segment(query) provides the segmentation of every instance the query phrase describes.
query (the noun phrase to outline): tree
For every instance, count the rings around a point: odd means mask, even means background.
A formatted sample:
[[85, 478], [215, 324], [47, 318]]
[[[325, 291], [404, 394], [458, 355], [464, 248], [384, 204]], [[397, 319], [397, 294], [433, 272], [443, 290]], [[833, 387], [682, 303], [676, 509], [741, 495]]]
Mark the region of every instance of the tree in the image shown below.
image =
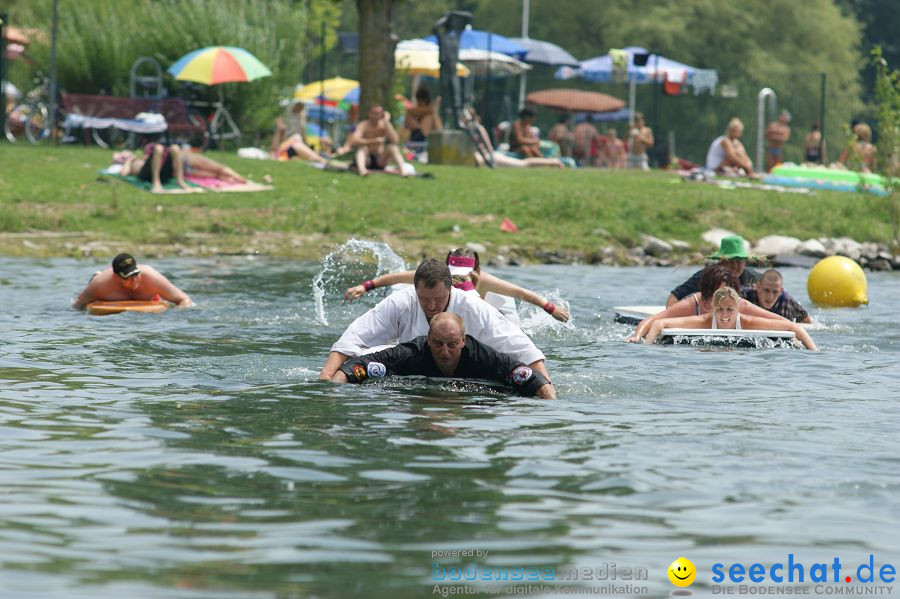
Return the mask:
[[890, 70], [879, 45], [872, 49], [872, 62], [875, 68], [875, 93], [879, 135], [878, 150], [878, 170], [885, 179], [885, 187], [888, 192], [891, 205], [894, 245], [900, 245], [900, 178], [900, 116], [900, 72]]
[[396, 0], [357, 0], [357, 6], [359, 22], [359, 71], [360, 93], [360, 114], [364, 115], [372, 105], [379, 104], [385, 106], [390, 106], [394, 67], [394, 53], [396, 38], [392, 31], [392, 12]]

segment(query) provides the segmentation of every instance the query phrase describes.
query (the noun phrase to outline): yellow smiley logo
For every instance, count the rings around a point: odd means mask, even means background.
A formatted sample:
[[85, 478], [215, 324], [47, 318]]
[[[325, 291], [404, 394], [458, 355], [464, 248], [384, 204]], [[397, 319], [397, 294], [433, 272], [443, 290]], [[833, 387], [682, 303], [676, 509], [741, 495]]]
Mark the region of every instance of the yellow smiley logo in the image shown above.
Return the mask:
[[680, 557], [669, 566], [667, 573], [670, 580], [675, 586], [682, 587], [687, 587], [695, 580], [696, 574], [696, 569], [693, 563], [684, 557]]

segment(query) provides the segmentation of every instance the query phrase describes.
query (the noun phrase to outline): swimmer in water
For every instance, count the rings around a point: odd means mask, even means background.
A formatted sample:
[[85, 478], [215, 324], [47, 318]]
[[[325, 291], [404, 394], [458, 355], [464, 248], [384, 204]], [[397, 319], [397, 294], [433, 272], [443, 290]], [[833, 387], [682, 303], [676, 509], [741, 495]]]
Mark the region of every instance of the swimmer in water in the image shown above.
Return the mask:
[[786, 292], [783, 287], [783, 278], [780, 272], [774, 269], [769, 269], [763, 273], [762, 279], [751, 289], [744, 292], [744, 298], [756, 305], [775, 314], [795, 322], [812, 323], [812, 318], [799, 302]]
[[[631, 342], [638, 342], [646, 334], [653, 322], [660, 319], [706, 314], [712, 310], [712, 299], [715, 291], [723, 287], [730, 287], [736, 289], [740, 287], [739, 279], [732, 269], [720, 264], [713, 264], [706, 267], [701, 273], [699, 286], [701, 290], [691, 294], [662, 311], [643, 320], [637, 327], [634, 334], [625, 340]], [[765, 318], [782, 319], [784, 318], [746, 300], [741, 300], [739, 306], [741, 314]]]
[[676, 318], [662, 318], [653, 322], [644, 342], [650, 344], [654, 342], [665, 328], [743, 330], [771, 330], [792, 331], [805, 348], [814, 351], [818, 349], [804, 328], [799, 324], [784, 319], [764, 318], [756, 316], [742, 316], [739, 310], [739, 305], [742, 300], [736, 291], [730, 287], [722, 287], [715, 292], [712, 299], [712, 311], [705, 314]]
[[110, 267], [94, 274], [85, 288], [74, 301], [73, 306], [79, 309], [94, 301], [153, 300], [156, 296], [181, 307], [188, 307], [193, 305], [192, 299], [153, 267], [146, 265], [139, 266], [133, 257], [125, 252], [115, 257]]
[[[458, 248], [448, 253], [446, 261], [450, 269], [454, 287], [462, 291], [474, 293], [483, 298], [487, 291], [516, 298], [540, 307], [554, 318], [562, 322], [568, 322], [570, 315], [565, 306], [555, 304], [534, 292], [511, 283], [481, 270], [478, 252], [465, 248]], [[403, 271], [379, 276], [347, 289], [343, 297], [348, 300], [356, 299], [372, 289], [405, 283], [410, 285], [413, 281], [414, 271]]]
[[501, 353], [465, 334], [463, 319], [453, 312], [441, 312], [432, 317], [427, 336], [421, 336], [388, 349], [351, 358], [344, 362], [331, 380], [336, 383], [361, 383], [368, 379], [385, 377], [389, 375], [443, 377], [492, 380], [512, 387], [519, 394], [547, 399], [555, 399], [555, 391], [546, 377], [509, 355]]

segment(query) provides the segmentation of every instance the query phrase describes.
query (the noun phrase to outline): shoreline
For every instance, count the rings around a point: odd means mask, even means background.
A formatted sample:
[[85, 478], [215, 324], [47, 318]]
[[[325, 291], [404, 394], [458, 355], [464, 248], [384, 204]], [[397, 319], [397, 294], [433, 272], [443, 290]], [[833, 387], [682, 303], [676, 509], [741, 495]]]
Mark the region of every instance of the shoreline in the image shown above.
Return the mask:
[[[294, 234], [262, 232], [244, 236], [194, 232], [178, 242], [134, 243], [91, 232], [28, 231], [11, 233], [0, 231], [0, 256], [8, 258], [108, 258], [125, 249], [145, 259], [188, 257], [195, 258], [225, 256], [261, 256], [273, 258], [318, 261], [352, 238], [341, 239], [322, 234]], [[676, 240], [664, 241], [648, 235], [642, 245], [605, 244], [594, 250], [554, 249], [526, 249], [508, 244], [499, 245], [468, 242], [462, 239], [438, 249], [430, 240], [401, 239], [391, 236], [367, 240], [384, 243], [410, 263], [446, 252], [448, 248], [465, 246], [478, 251], [486, 265], [496, 267], [542, 264], [582, 264], [624, 267], [637, 266], [675, 267], [702, 265], [717, 246], [711, 243], [693, 244]], [[869, 242], [861, 243], [843, 238], [822, 238], [801, 243], [809, 246], [798, 251], [752, 252], [748, 265], [762, 265], [810, 267], [823, 257], [841, 255], [852, 259], [865, 269], [876, 271], [900, 270], [900, 252], [894, 253], [888, 244]]]
[[253, 180], [273, 181], [274, 190], [261, 192], [157, 195], [98, 174], [110, 159], [109, 151], [84, 147], [0, 146], [0, 256], [110, 258], [123, 250], [148, 258], [180, 256], [261, 255], [287, 259], [319, 260], [352, 238], [384, 243], [410, 263], [464, 245], [478, 250], [486, 265], [577, 263], [581, 264], [678, 266], [701, 264], [718, 246], [719, 239], [711, 235], [719, 226], [752, 242], [756, 253], [768, 256], [799, 254], [814, 258], [841, 253], [873, 269], [900, 269], [900, 246], [892, 246], [897, 214], [894, 199], [860, 193], [826, 191], [804, 194], [736, 188], [728, 189], [683, 180], [674, 172], [583, 169], [484, 169], [425, 165], [432, 179], [403, 179], [385, 174], [366, 178], [314, 169], [302, 163], [251, 160], [219, 152], [210, 155]]

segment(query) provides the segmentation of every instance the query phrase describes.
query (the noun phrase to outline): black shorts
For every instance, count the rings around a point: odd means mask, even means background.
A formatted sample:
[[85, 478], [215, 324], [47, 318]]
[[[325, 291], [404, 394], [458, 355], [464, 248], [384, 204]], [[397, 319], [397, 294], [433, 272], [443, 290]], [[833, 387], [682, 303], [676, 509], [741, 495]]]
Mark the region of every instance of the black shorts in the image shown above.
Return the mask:
[[[171, 153], [167, 149], [164, 153], [163, 161], [160, 172], [160, 182], [165, 183], [174, 177], [174, 173]], [[144, 163], [137, 176], [141, 180], [147, 182], [152, 182], [152, 154], [146, 158]]]
[[383, 170], [384, 166], [378, 164], [379, 154], [369, 152], [366, 167], [370, 170]]

